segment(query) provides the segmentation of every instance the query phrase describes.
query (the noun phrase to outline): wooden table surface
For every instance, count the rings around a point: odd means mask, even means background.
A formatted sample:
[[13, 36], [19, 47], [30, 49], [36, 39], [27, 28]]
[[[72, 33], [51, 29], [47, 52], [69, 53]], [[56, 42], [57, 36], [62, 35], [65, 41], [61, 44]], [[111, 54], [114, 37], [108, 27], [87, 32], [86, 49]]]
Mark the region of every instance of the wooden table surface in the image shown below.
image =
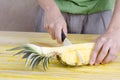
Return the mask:
[[[31, 43], [36, 44], [42, 46], [48, 46], [52, 47], [57, 46], [62, 46], [58, 44], [57, 45], [56, 41], [52, 40], [50, 36], [48, 34], [44, 33], [23, 32], [7, 32], [1, 31], [0, 34], [0, 80], [120, 80], [120, 56], [113, 62], [108, 64], [96, 66], [90, 66], [72, 67], [67, 67], [62, 65], [58, 62], [57, 61], [53, 61], [49, 66], [49, 68], [47, 71], [43, 71], [41, 68], [41, 64], [37, 69], [33, 70], [29, 70], [31, 69], [27, 68], [28, 69], [24, 68], [24, 66], [25, 60], [19, 58], [22, 56], [13, 56], [14, 52], [10, 52], [6, 51], [7, 49], [24, 44]], [[92, 42], [96, 37], [97, 39], [98, 35], [87, 35], [73, 34], [69, 34], [68, 37], [71, 41], [71, 42], [75, 44], [77, 43]]]

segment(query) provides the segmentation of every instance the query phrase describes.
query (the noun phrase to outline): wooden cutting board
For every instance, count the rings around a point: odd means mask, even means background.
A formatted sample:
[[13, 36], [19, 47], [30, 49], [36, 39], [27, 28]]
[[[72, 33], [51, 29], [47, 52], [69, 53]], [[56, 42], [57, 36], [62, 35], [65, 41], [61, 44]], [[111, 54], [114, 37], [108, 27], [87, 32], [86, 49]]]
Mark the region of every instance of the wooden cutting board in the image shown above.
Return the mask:
[[[19, 58], [23, 56], [13, 56], [14, 52], [10, 52], [6, 51], [7, 49], [24, 44], [31, 43], [36, 44], [42, 46], [51, 46], [49, 47], [58, 46], [62, 46], [58, 44], [57, 45], [56, 41], [53, 41], [49, 35], [45, 33], [41, 33], [25, 32], [0, 32], [0, 80], [120, 80], [120, 56], [115, 60], [117, 61], [108, 64], [96, 66], [89, 66], [73, 67], [69, 67], [61, 65], [60, 63], [56, 61], [51, 61], [53, 62], [49, 65], [49, 69], [47, 71], [43, 71], [40, 64], [37, 69], [34, 70], [26, 69], [24, 67], [25, 60]], [[92, 42], [96, 37], [97, 39], [98, 35], [87, 35], [73, 34], [69, 34], [68, 37], [75, 45], [77, 43]]]

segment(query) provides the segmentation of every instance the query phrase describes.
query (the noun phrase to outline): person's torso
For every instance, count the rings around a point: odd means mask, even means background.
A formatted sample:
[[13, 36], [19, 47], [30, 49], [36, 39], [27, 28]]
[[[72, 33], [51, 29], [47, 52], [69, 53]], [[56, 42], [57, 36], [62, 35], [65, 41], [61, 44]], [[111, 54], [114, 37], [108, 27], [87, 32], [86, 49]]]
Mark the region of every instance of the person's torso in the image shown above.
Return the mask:
[[115, 0], [55, 0], [56, 3], [61, 11], [64, 12], [75, 14], [90, 14], [103, 11], [108, 10], [109, 10], [113, 9]]

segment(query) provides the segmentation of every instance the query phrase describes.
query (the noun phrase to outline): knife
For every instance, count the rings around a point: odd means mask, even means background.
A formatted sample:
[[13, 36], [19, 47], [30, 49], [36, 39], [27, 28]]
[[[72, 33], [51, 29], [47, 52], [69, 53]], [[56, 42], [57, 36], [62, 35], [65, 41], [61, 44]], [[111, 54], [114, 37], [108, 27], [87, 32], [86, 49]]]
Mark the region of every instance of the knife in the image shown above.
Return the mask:
[[62, 41], [64, 46], [71, 45], [72, 45], [71, 41], [67, 38], [63, 31], [62, 30], [61, 38], [62, 36]]

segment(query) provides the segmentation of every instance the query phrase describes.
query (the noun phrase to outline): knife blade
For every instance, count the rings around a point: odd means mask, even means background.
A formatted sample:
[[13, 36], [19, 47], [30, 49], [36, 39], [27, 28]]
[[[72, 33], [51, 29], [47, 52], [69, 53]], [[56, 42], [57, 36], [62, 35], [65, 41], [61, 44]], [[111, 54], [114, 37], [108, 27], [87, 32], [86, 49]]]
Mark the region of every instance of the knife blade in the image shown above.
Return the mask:
[[71, 41], [67, 38], [63, 31], [62, 32], [61, 37], [62, 35], [62, 41], [64, 46], [71, 45], [72, 45]]

